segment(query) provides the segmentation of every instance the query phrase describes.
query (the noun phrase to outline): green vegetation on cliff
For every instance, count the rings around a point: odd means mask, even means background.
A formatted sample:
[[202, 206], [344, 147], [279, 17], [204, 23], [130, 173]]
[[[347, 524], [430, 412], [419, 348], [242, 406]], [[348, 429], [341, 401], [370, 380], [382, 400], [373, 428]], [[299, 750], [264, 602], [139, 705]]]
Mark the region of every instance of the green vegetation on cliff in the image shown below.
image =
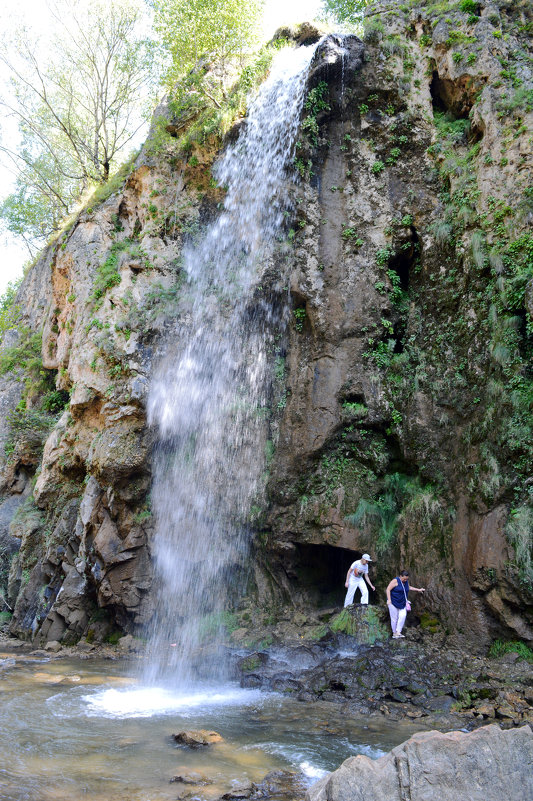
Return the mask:
[[48, 370], [43, 367], [41, 352], [42, 335], [40, 331], [33, 332], [27, 327], [19, 323], [21, 315], [20, 307], [15, 304], [17, 285], [10, 285], [0, 301], [0, 343], [6, 332], [10, 330], [16, 342], [8, 347], [4, 344], [0, 352], [0, 375], [11, 375], [23, 384], [21, 397], [15, 409], [7, 413], [10, 433], [4, 447], [6, 455], [10, 456], [19, 448], [27, 451], [26, 458], [37, 460], [40, 455], [44, 439], [57, 420], [57, 416], [68, 401], [68, 394], [55, 389], [56, 371]]

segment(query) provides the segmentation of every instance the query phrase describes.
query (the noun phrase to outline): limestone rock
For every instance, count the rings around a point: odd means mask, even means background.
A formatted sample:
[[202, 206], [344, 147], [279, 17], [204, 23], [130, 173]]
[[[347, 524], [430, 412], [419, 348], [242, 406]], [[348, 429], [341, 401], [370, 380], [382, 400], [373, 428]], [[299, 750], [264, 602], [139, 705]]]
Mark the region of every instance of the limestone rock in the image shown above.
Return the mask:
[[533, 758], [533, 732], [527, 725], [514, 730], [504, 731], [494, 724], [469, 733], [453, 732], [444, 734], [436, 731], [418, 733], [380, 759], [372, 760], [364, 756], [353, 757], [345, 761], [339, 769], [320, 780], [307, 792], [306, 801], [406, 801], [428, 801], [437, 797], [442, 801], [496, 801], [501, 798], [520, 801], [533, 797], [533, 774], [530, 769]]

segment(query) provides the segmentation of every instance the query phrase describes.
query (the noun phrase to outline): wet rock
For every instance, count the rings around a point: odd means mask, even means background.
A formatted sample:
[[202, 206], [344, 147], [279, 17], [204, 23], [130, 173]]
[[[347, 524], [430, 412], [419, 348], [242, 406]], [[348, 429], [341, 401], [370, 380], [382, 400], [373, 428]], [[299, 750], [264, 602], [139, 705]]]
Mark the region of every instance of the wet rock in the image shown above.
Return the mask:
[[251, 797], [254, 789], [254, 786], [252, 782], [235, 782], [231, 790], [230, 790], [220, 797], [226, 801], [238, 801], [238, 799], [246, 799]]
[[273, 677], [271, 686], [274, 691], [285, 693], [298, 693], [302, 688], [302, 683], [295, 679], [294, 675], [290, 673], [282, 673]]
[[449, 713], [456, 702], [454, 698], [449, 696], [437, 696], [429, 699], [425, 702], [424, 707], [429, 710], [438, 711]]
[[406, 695], [399, 690], [395, 689], [390, 692], [390, 696], [392, 700], [402, 703], [404, 703], [408, 700]]
[[246, 688], [254, 689], [263, 687], [264, 681], [262, 676], [256, 673], [250, 673], [252, 674], [245, 675], [241, 677], [240, 682], [241, 687]]
[[424, 716], [425, 714], [424, 710], [419, 708], [408, 708], [405, 713], [408, 718], [413, 719], [417, 719]]
[[118, 646], [123, 650], [132, 653], [137, 653], [143, 651], [146, 645], [140, 640], [128, 634], [118, 640]]
[[477, 713], [481, 715], [485, 718], [495, 718], [495, 709], [493, 705], [487, 702], [484, 702], [476, 706]]
[[246, 673], [252, 673], [258, 668], [263, 666], [268, 662], [269, 656], [264, 652], [253, 652], [238, 661], [237, 665], [237, 669]]
[[218, 732], [207, 730], [187, 730], [171, 735], [177, 744], [193, 748], [200, 748], [224, 741], [222, 737]]
[[272, 801], [303, 801], [306, 788], [306, 783], [303, 774], [280, 770], [269, 772], [262, 781], [254, 787], [253, 799], [269, 799]]
[[495, 708], [496, 718], [507, 719], [513, 719], [516, 717], [516, 713], [513, 707], [508, 704], [501, 704]]
[[504, 732], [496, 725], [491, 725], [467, 734], [460, 732], [439, 733], [435, 731], [418, 733], [380, 759], [372, 760], [364, 756], [351, 757], [340, 768], [317, 782], [306, 794], [307, 801], [401, 801], [427, 801], [438, 797], [440, 801], [457, 801], [462, 798], [471, 801], [505, 798], [526, 799], [533, 798], [533, 774], [529, 768], [533, 759], [533, 732], [529, 726]]

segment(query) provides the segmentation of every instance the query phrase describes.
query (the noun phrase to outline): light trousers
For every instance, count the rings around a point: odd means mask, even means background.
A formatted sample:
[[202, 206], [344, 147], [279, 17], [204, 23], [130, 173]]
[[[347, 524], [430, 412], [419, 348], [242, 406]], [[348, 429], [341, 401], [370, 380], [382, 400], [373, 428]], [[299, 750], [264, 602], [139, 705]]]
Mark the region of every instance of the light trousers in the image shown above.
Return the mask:
[[388, 606], [391, 622], [392, 632], [397, 634], [401, 633], [401, 631], [405, 622], [407, 612], [406, 608], [400, 609], [396, 608], [393, 604], [389, 604]]
[[363, 578], [358, 578], [352, 579], [349, 580], [348, 590], [345, 598], [344, 607], [352, 604], [353, 602], [355, 592], [358, 588], [361, 593], [361, 604], [368, 604], [369, 597], [366, 582]]

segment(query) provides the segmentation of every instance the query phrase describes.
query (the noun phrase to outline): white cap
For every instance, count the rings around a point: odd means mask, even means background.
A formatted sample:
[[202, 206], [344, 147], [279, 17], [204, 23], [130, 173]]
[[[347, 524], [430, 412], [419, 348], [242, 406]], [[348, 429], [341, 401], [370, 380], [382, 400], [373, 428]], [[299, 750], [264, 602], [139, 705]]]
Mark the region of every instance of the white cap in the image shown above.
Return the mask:
[[364, 553], [361, 558], [366, 560], [367, 561], [372, 561], [372, 560], [369, 554], [365, 553]]

